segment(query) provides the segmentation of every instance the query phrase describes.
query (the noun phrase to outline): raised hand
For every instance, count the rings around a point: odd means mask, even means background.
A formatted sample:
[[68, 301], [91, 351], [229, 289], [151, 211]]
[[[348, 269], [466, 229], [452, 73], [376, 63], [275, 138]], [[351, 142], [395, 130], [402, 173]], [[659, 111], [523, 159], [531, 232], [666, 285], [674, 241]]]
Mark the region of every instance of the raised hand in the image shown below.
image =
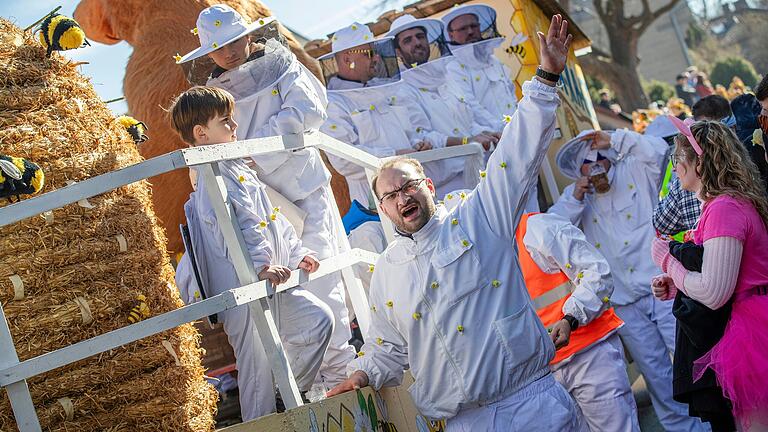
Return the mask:
[[563, 19], [561, 15], [557, 14], [552, 17], [550, 26], [546, 36], [542, 32], [537, 32], [540, 48], [540, 62], [541, 68], [548, 72], [560, 75], [565, 68], [567, 58], [573, 35], [568, 33], [568, 21]]

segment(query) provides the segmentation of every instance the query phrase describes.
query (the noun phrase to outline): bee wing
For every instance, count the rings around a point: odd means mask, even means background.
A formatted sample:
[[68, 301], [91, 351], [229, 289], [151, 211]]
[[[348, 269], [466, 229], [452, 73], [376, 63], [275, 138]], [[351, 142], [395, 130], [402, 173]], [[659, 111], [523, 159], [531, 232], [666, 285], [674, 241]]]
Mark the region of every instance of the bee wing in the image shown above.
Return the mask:
[[510, 45], [513, 46], [519, 45], [523, 43], [528, 40], [528, 36], [522, 33], [517, 33], [511, 40]]
[[21, 180], [22, 176], [22, 172], [18, 168], [17, 166], [10, 161], [2, 159], [0, 159], [0, 170], [6, 175], [16, 180]]

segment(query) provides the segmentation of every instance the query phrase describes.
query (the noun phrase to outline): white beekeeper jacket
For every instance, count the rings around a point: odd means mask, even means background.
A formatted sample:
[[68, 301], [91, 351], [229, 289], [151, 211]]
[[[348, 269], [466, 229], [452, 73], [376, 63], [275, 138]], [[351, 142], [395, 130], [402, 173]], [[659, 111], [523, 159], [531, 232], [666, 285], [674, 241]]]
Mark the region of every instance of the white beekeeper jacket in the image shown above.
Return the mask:
[[[424, 140], [429, 127], [429, 122], [415, 101], [403, 96], [402, 80], [382, 85], [365, 87], [361, 84], [332, 77], [328, 85], [328, 118], [321, 128], [321, 131], [341, 141], [352, 145], [377, 157], [388, 157], [395, 156], [398, 150], [413, 149], [416, 144]], [[356, 164], [328, 154], [330, 161], [336, 170], [346, 178], [351, 198], [370, 208], [375, 208], [377, 203], [372, 200], [370, 189], [364, 170]], [[443, 169], [443, 161], [425, 163], [425, 169], [438, 187], [451, 179], [445, 178], [447, 170]]]
[[[457, 97], [449, 90], [445, 78], [445, 65], [451, 61], [451, 57], [443, 57], [401, 72], [403, 84], [402, 95], [420, 108], [427, 120], [426, 132], [422, 137], [435, 148], [446, 148], [448, 137], [468, 137], [482, 133], [484, 128], [475, 121], [473, 113], [465, 99]], [[444, 174], [436, 185], [438, 197], [442, 197], [449, 192], [473, 185], [483, 166], [483, 159], [478, 158], [467, 166], [468, 158], [455, 158], [441, 161]]]
[[572, 316], [578, 319], [581, 326], [588, 324], [611, 306], [602, 299], [610, 298], [613, 293], [613, 281], [608, 263], [590, 243], [579, 229], [561, 215], [542, 213], [533, 215], [528, 218], [526, 234], [523, 238], [523, 242], [532, 259], [543, 272], [553, 274], [563, 271], [571, 281], [579, 281], [574, 284], [575, 289], [563, 306], [563, 314]]
[[549, 373], [548, 363], [554, 357], [554, 348], [532, 305], [517, 262], [515, 231], [528, 192], [545, 155], [554, 131], [555, 111], [559, 102], [555, 89], [536, 81], [525, 83], [523, 101], [488, 162], [487, 175], [461, 205], [449, 212], [442, 204], [423, 228], [411, 236], [398, 236], [380, 257], [374, 270], [371, 290], [372, 324], [362, 356], [350, 363], [347, 371], [363, 370], [374, 388], [400, 384], [404, 369], [409, 367], [416, 381], [409, 390], [420, 412], [429, 418], [452, 418], [462, 409], [507, 396]]
[[[609, 263], [613, 276], [615, 287], [611, 302], [617, 305], [628, 305], [650, 294], [649, 280], [660, 271], [650, 259], [651, 242], [654, 236], [651, 217], [657, 204], [663, 164], [668, 148], [664, 140], [626, 130], [618, 130], [611, 134], [611, 149], [601, 152], [612, 162], [608, 174], [611, 189], [604, 194], [588, 193], [582, 202], [573, 197], [574, 184], [567, 186], [559, 199], [548, 211], [568, 218], [574, 225], [581, 226], [586, 237], [603, 255]], [[577, 175], [572, 167], [568, 176], [573, 178]], [[582, 161], [578, 160], [573, 166], [581, 166]]]
[[494, 56], [493, 50], [503, 42], [504, 38], [496, 38], [463, 45], [450, 47], [455, 59], [447, 65], [447, 81], [452, 92], [459, 98], [465, 98], [474, 114], [477, 122], [488, 130], [499, 131], [505, 127], [505, 116], [511, 115], [515, 111], [517, 104], [517, 100], [514, 83], [510, 77], [509, 69]]
[[[303, 246], [291, 225], [281, 213], [274, 213], [266, 194], [265, 187], [241, 159], [219, 162], [222, 177], [226, 186], [229, 199], [234, 209], [252, 263], [257, 274], [266, 265], [282, 265], [295, 270], [304, 257], [313, 252]], [[230, 260], [228, 251], [212, 206], [207, 194], [205, 183], [199, 180], [197, 186], [185, 205], [185, 210], [191, 238], [203, 284], [213, 290], [207, 295], [212, 296], [240, 286], [234, 267]], [[191, 275], [186, 276], [177, 274], [177, 279], [189, 280]], [[181, 267], [186, 271], [192, 271], [186, 264]], [[194, 293], [190, 293], [191, 300], [195, 300]]]
[[[277, 41], [271, 39], [267, 42], [264, 55], [247, 62], [239, 68], [228, 71], [216, 78], [211, 79], [208, 84], [228, 90], [236, 100], [234, 119], [238, 124], [237, 139], [249, 139], [290, 134], [300, 134], [312, 129], [317, 129], [325, 122], [327, 100], [325, 89], [318, 79], [302, 65], [290, 51]], [[258, 178], [304, 211], [306, 218], [303, 222], [302, 242], [318, 254], [318, 258], [323, 259], [339, 253], [339, 226], [329, 224], [327, 198], [331, 176], [316, 148], [306, 148], [295, 151], [281, 151], [255, 157], [250, 165], [256, 171]]]

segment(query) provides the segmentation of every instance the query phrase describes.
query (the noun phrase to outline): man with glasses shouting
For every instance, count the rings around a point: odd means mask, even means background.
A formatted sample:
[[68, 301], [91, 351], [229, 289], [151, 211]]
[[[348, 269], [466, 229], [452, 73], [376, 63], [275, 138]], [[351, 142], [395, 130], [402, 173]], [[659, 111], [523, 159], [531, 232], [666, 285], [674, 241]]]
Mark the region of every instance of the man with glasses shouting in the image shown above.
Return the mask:
[[[548, 365], [556, 350], [537, 316], [523, 282], [514, 245], [516, 227], [525, 201], [553, 136], [558, 99], [554, 82], [538, 77], [524, 84], [524, 98], [490, 159], [477, 188], [462, 197], [465, 201], [450, 211], [435, 202], [435, 186], [417, 161], [405, 158], [385, 162], [372, 183], [381, 211], [396, 226], [398, 235], [376, 263], [370, 294], [372, 325], [360, 354], [348, 367], [350, 378], [329, 392], [329, 396], [371, 384], [375, 388], [402, 383], [403, 370], [409, 367], [416, 382], [409, 389], [419, 411], [430, 419], [447, 419], [447, 431], [579, 431], [587, 429], [570, 396], [552, 377]], [[567, 22], [555, 14], [547, 36], [539, 33], [542, 70], [555, 75], [563, 72], [572, 36], [567, 33]]]

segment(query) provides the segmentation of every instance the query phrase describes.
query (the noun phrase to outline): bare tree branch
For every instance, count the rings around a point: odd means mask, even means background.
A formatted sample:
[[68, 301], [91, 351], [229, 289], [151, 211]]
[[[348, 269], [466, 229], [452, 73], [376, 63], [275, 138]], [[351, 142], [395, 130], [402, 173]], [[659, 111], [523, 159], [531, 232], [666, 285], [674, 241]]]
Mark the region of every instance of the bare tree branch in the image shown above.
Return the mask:
[[669, 0], [671, 1], [654, 12], [652, 12], [650, 17], [646, 20], [642, 22], [642, 24], [638, 27], [638, 31], [641, 33], [645, 31], [657, 18], [673, 9], [680, 0]]

